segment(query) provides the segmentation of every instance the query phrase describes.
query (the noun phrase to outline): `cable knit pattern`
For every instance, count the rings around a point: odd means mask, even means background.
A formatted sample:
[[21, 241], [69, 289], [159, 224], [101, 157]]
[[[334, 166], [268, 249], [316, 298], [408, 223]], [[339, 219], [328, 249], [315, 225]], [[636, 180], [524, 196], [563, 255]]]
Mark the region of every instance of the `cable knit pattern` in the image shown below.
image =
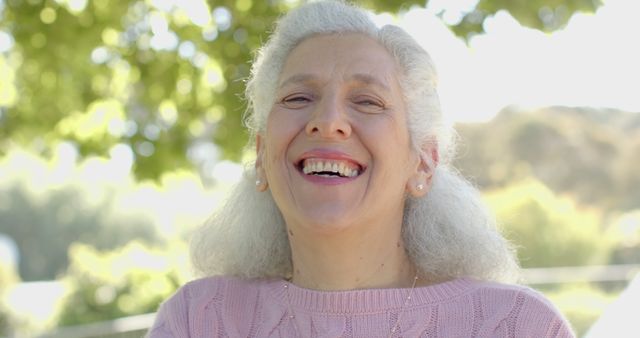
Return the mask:
[[[225, 277], [211, 277], [190, 282], [179, 290], [161, 306], [153, 326], [146, 337], [154, 338], [173, 337], [177, 338], [224, 337], [345, 337], [388, 337], [405, 302], [409, 289], [376, 289], [330, 292], [309, 290], [290, 285], [287, 293], [282, 280], [247, 280]], [[569, 324], [550, 302], [539, 293], [527, 287], [477, 281], [466, 277], [435, 285], [415, 288], [409, 305], [404, 308], [399, 325], [399, 329], [393, 337], [465, 337], [509, 338], [536, 337], [574, 337]], [[290, 307], [296, 317], [291, 319], [288, 312]]]

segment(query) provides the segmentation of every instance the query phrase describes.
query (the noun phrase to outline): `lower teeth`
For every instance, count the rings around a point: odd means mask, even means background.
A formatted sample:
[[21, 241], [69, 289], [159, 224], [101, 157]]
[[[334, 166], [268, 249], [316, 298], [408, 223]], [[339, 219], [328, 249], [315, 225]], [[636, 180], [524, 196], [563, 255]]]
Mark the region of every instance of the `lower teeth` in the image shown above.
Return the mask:
[[323, 174], [313, 174], [314, 176], [329, 177], [342, 177], [344, 176], [339, 175]]

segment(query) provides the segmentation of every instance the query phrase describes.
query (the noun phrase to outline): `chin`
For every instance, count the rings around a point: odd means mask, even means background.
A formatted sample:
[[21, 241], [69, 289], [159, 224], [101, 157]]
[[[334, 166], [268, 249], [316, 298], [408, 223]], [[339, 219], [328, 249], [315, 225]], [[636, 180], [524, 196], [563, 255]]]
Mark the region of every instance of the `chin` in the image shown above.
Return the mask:
[[349, 218], [342, 214], [336, 213], [318, 215], [315, 213], [312, 215], [305, 215], [298, 224], [307, 231], [311, 232], [315, 232], [321, 235], [328, 235], [337, 234], [349, 229], [352, 228], [355, 223], [353, 221], [349, 221]]

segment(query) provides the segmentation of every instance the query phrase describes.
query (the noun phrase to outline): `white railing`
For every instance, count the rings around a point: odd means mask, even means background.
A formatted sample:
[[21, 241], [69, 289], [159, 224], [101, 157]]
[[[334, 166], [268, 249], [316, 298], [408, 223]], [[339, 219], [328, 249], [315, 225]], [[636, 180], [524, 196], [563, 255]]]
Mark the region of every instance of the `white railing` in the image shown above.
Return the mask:
[[[155, 317], [155, 313], [146, 314], [127, 317], [101, 322], [76, 326], [59, 328], [52, 332], [38, 337], [40, 338], [78, 338], [101, 337], [123, 337], [128, 333], [144, 331], [151, 327]], [[137, 337], [141, 337], [145, 334], [143, 332]]]
[[523, 269], [522, 274], [524, 282], [529, 285], [552, 284], [559, 284], [581, 282], [601, 282], [630, 281], [640, 270], [640, 264], [624, 264], [622, 265], [586, 266], [568, 267], [532, 268]]

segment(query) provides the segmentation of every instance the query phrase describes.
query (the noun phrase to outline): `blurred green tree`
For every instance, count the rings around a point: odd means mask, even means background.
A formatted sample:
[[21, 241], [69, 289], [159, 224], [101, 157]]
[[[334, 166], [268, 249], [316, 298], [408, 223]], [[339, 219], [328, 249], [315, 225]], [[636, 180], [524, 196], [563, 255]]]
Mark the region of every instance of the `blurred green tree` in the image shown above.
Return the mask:
[[68, 295], [64, 298], [59, 321], [60, 327], [108, 320], [131, 315], [148, 313], [156, 311], [160, 303], [173, 293], [177, 288], [188, 280], [187, 261], [187, 250], [184, 243], [175, 242], [162, 248], [158, 247], [152, 248], [133, 241], [123, 247], [110, 251], [99, 251], [89, 245], [81, 244], [74, 244], [69, 248], [70, 265], [64, 280], [69, 289]]
[[14, 332], [11, 332], [12, 324], [12, 320], [9, 306], [6, 301], [6, 297], [8, 292], [14, 285], [20, 281], [20, 279], [14, 262], [8, 261], [6, 257], [0, 255], [0, 336], [9, 336]]
[[549, 107], [532, 111], [505, 109], [492, 120], [486, 123], [462, 124], [456, 126], [460, 136], [459, 155], [453, 164], [484, 189], [495, 189], [528, 177], [535, 177], [557, 194], [569, 195], [581, 204], [600, 207], [606, 214], [637, 209], [640, 204], [640, 194], [638, 190], [640, 179], [637, 173], [640, 169], [637, 156], [640, 152], [640, 117], [637, 113], [587, 108]]
[[149, 220], [141, 218], [114, 218], [109, 215], [110, 210], [109, 205], [101, 203], [93, 208], [86, 204], [87, 194], [67, 187], [42, 195], [39, 201], [18, 186], [14, 186], [9, 189], [0, 189], [1, 192], [11, 196], [10, 209], [0, 209], [0, 231], [15, 240], [23, 257], [19, 265], [20, 276], [27, 281], [53, 279], [64, 271], [68, 263], [67, 251], [70, 244], [76, 242], [86, 243], [100, 249], [112, 249], [133, 240], [140, 239], [150, 243], [160, 242], [159, 237], [153, 225]]
[[[3, 77], [0, 92], [0, 155], [17, 143], [45, 155], [60, 141], [73, 141], [82, 155], [95, 154], [106, 155], [115, 144], [127, 145], [135, 156], [134, 171], [139, 178], [157, 178], [165, 171], [202, 164], [210, 156], [240, 160], [247, 136], [242, 127], [241, 116], [245, 106], [241, 97], [253, 54], [267, 37], [275, 19], [298, 1], [255, 1], [251, 0], [193, 1], [116, 0], [108, 1], [65, 0], [0, 0], [0, 32], [12, 36], [13, 48], [0, 54], [0, 73]], [[600, 5], [600, 0], [547, 0], [527, 1], [482, 0], [450, 28], [461, 37], [482, 32], [484, 19], [501, 10], [507, 10], [523, 24], [545, 30], [558, 29], [577, 11], [593, 11]], [[366, 0], [363, 5], [380, 11], [399, 12], [415, 5], [424, 6], [425, 0], [398, 1]]]
[[528, 178], [504, 188], [485, 193], [488, 203], [496, 214], [499, 223], [506, 236], [516, 245], [520, 262], [523, 267], [577, 266], [606, 263], [616, 240], [603, 235], [601, 213], [595, 210], [577, 207], [573, 201], [556, 195], [542, 183], [532, 178]]

